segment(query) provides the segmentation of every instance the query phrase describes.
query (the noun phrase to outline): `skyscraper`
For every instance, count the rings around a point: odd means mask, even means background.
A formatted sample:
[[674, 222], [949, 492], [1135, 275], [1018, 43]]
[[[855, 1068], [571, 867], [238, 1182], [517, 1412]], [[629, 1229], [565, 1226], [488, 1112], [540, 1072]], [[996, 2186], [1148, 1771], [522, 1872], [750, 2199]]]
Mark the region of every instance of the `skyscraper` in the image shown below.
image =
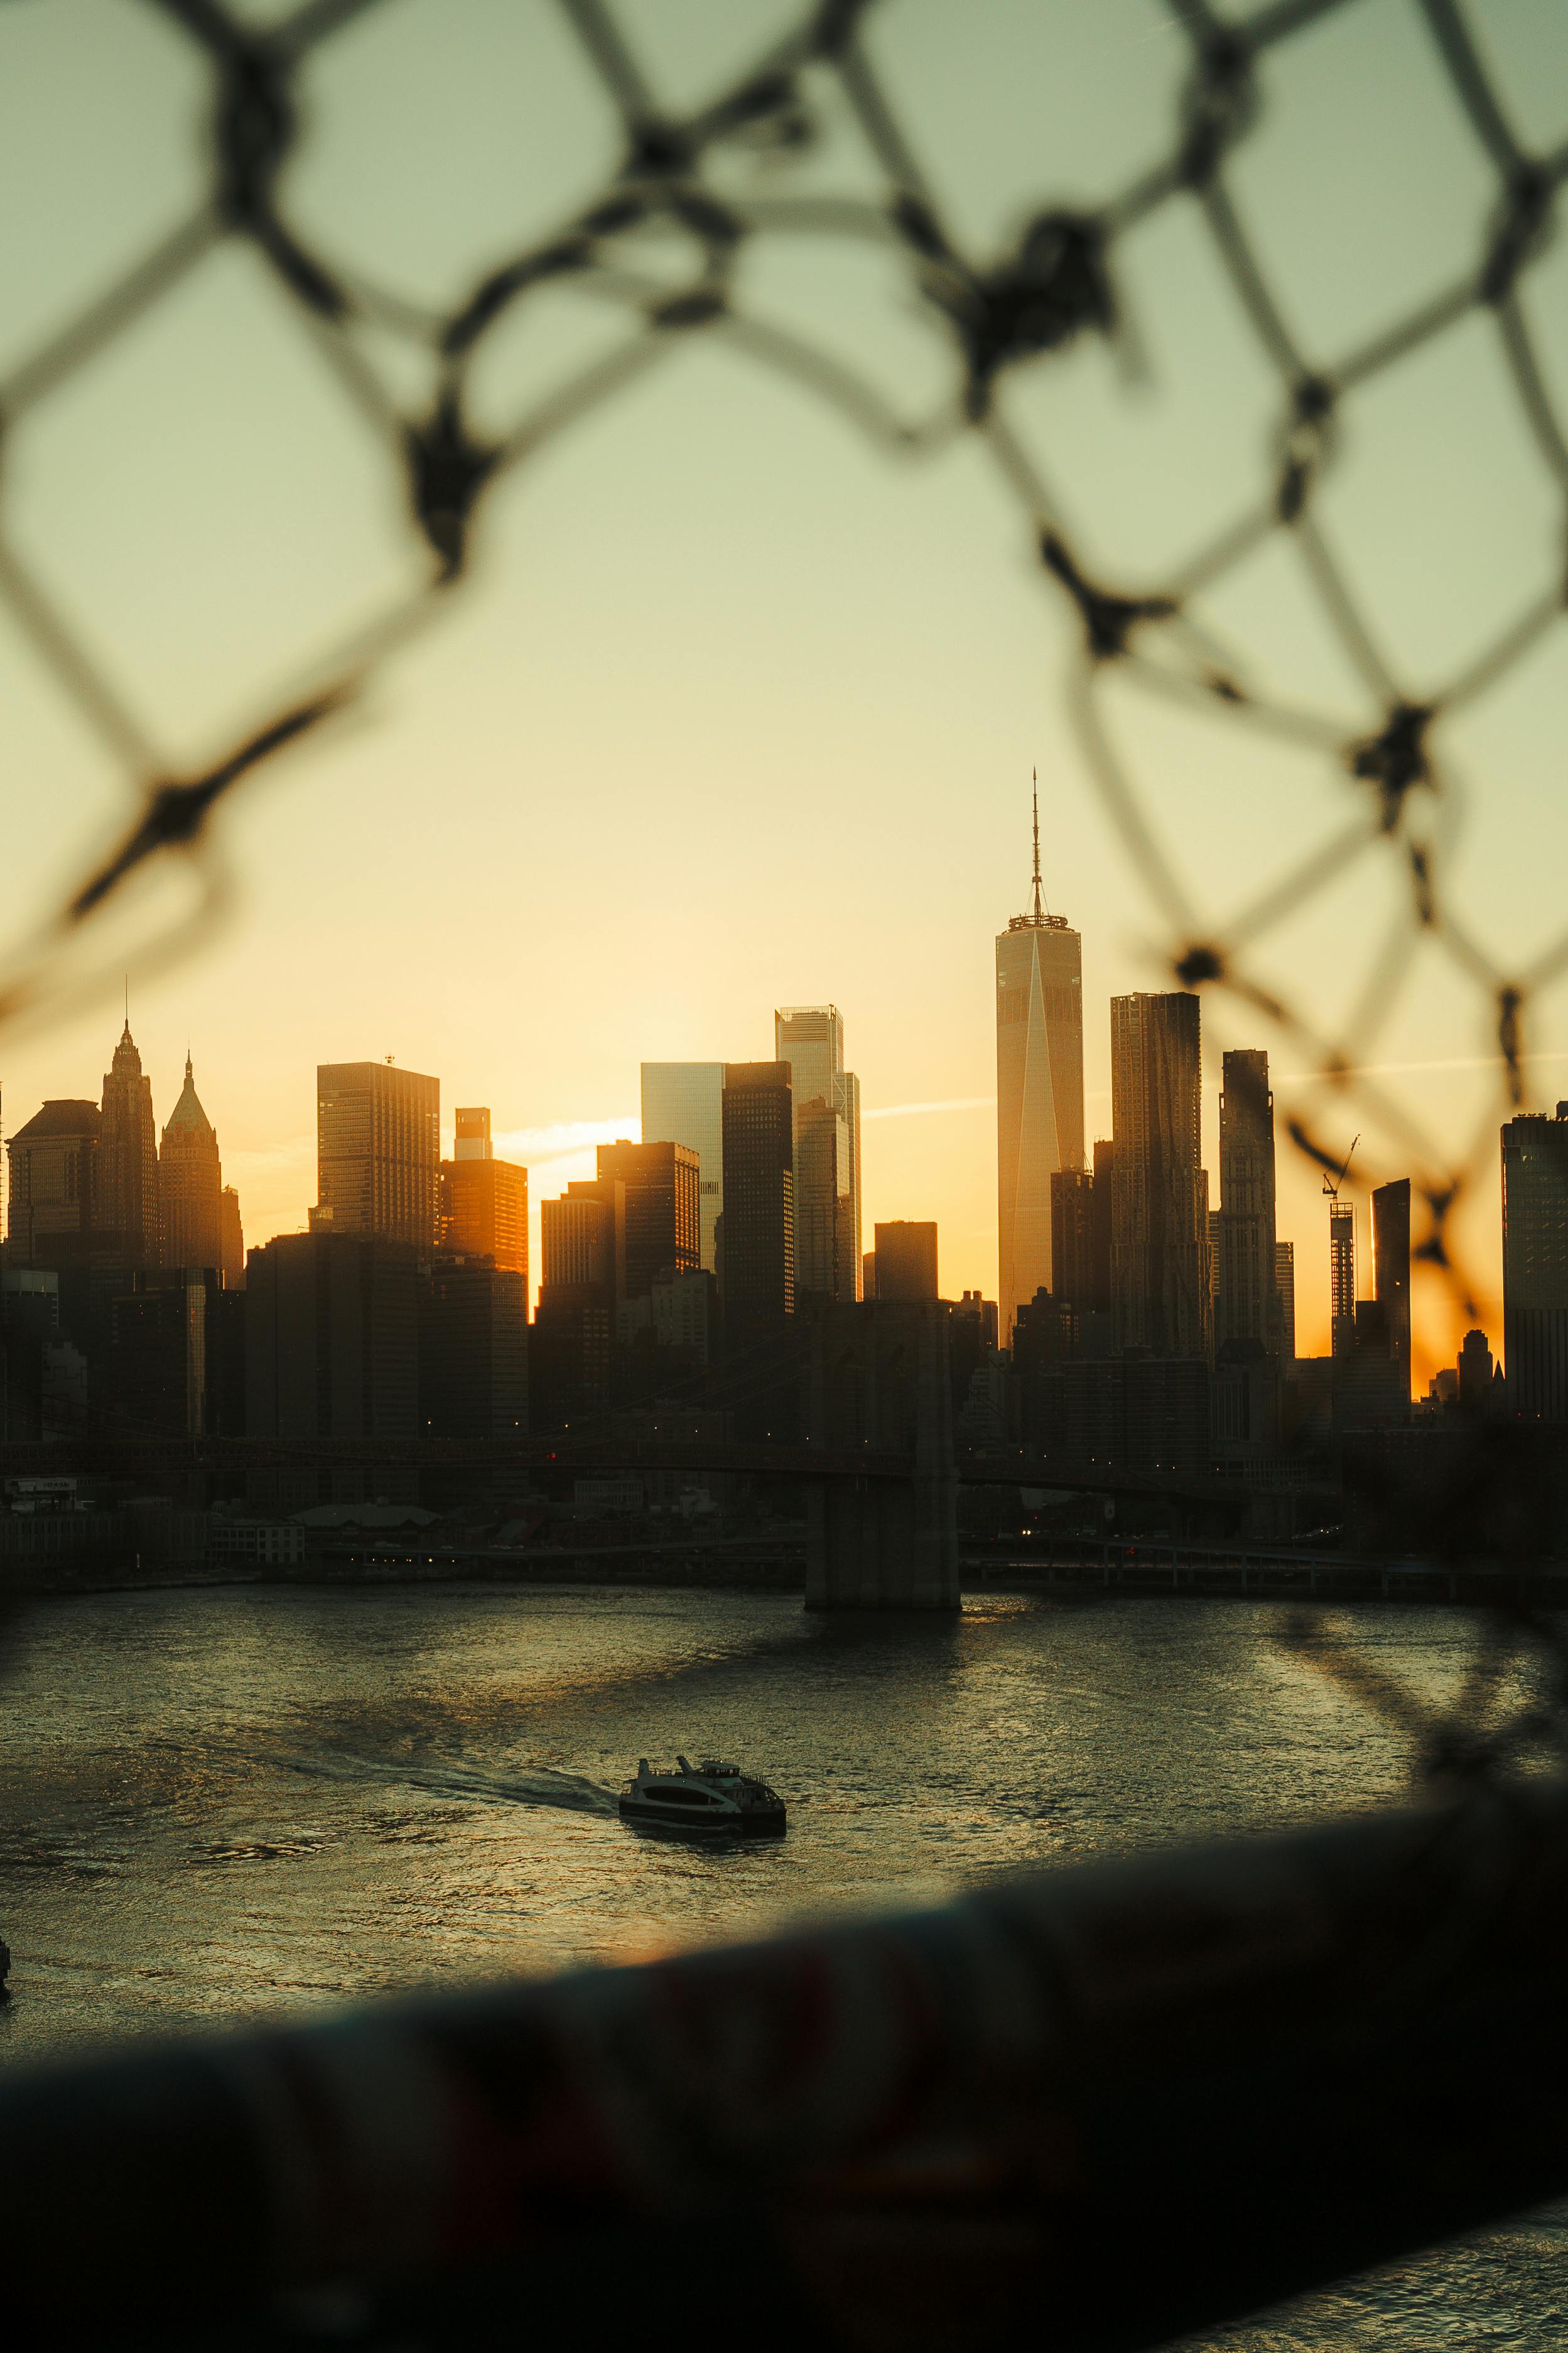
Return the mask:
[[150, 1080], [143, 1074], [140, 1054], [130, 1033], [128, 1018], [103, 1082], [96, 1223], [102, 1233], [120, 1236], [125, 1264], [156, 1264], [159, 1254], [157, 1136]]
[[1354, 1348], [1356, 1293], [1355, 1257], [1355, 1214], [1353, 1199], [1335, 1193], [1330, 1202], [1331, 1345], [1334, 1357], [1349, 1356]]
[[624, 1240], [624, 1188], [609, 1179], [571, 1182], [562, 1197], [541, 1203], [542, 1279], [530, 1350], [531, 1418], [538, 1430], [559, 1428], [602, 1410], [608, 1404], [617, 1293], [617, 1230]]
[[1294, 1362], [1296, 1354], [1295, 1277], [1293, 1241], [1280, 1240], [1276, 1242], [1275, 1260], [1276, 1292], [1280, 1323], [1280, 1354], [1288, 1366]]
[[1400, 1401], [1408, 1406], [1411, 1388], [1411, 1264], [1410, 1243], [1411, 1190], [1409, 1179], [1393, 1181], [1375, 1189], [1372, 1198], [1374, 1297], [1384, 1314], [1389, 1356], [1396, 1370]]
[[793, 1109], [789, 1064], [780, 1062], [725, 1064], [722, 1111], [725, 1181], [721, 1285], [727, 1339], [732, 1349], [777, 1335], [795, 1308], [795, 1257]]
[[1052, 1285], [1051, 1176], [1059, 1168], [1081, 1168], [1084, 1163], [1080, 934], [1045, 909], [1040, 876], [1037, 790], [1035, 802], [1032, 901], [1030, 912], [1013, 918], [995, 942], [998, 1152], [999, 1305], [1004, 1346], [1009, 1345], [1017, 1307]]
[[723, 1208], [722, 1102], [724, 1070], [723, 1062], [644, 1062], [641, 1066], [641, 1131], [644, 1143], [665, 1142], [684, 1145], [700, 1156], [700, 1264], [710, 1271], [716, 1271], [716, 1228]]
[[7, 1261], [12, 1267], [47, 1265], [54, 1244], [89, 1237], [95, 1226], [101, 1113], [96, 1103], [84, 1100], [51, 1099], [8, 1140], [9, 1197]]
[[524, 1166], [494, 1157], [490, 1131], [490, 1113], [487, 1107], [468, 1107], [456, 1110], [454, 1159], [440, 1166], [440, 1236], [443, 1250], [468, 1257], [489, 1257], [498, 1268], [520, 1275], [526, 1297], [528, 1283], [528, 1172]]
[[861, 1250], [860, 1113], [858, 1079], [844, 1068], [843, 1020], [837, 1007], [830, 1005], [775, 1008], [775, 1056], [790, 1067], [796, 1149], [795, 1184], [797, 1293], [847, 1303], [859, 1297]]
[[439, 1082], [386, 1061], [318, 1066], [318, 1203], [310, 1211], [310, 1230], [367, 1236], [429, 1250], [438, 1240], [439, 1184]]
[[621, 1140], [597, 1147], [597, 1176], [602, 1188], [607, 1183], [619, 1188], [617, 1219], [623, 1229], [617, 1252], [619, 1272], [618, 1301], [650, 1298], [655, 1280], [664, 1274], [688, 1275], [700, 1268], [700, 1160], [697, 1152], [679, 1144], [661, 1141], [640, 1144]]
[[[247, 1431], [258, 1437], [357, 1437], [408, 1440], [417, 1434], [417, 1259], [414, 1250], [377, 1240], [318, 1231], [278, 1237], [250, 1253], [245, 1308]], [[374, 1474], [379, 1483], [389, 1475], [380, 1468]]]
[[1110, 1314], [1111, 1297], [1110, 1258], [1112, 1143], [1100, 1138], [1093, 1145], [1093, 1169], [1065, 1169], [1054, 1173], [1051, 1182], [1053, 1274], [1053, 1297], [1074, 1306], [1081, 1314]]
[[1220, 1206], [1215, 1219], [1215, 1339], [1216, 1349], [1229, 1341], [1256, 1341], [1271, 1354], [1279, 1354], [1281, 1344], [1276, 1256], [1276, 1184], [1273, 1107], [1267, 1052], [1242, 1049], [1225, 1052], [1219, 1109]]
[[168, 1269], [222, 1269], [224, 1261], [223, 1185], [218, 1140], [195, 1090], [192, 1060], [187, 1054], [184, 1089], [163, 1129], [159, 1154], [158, 1178], [162, 1228], [161, 1262]]
[[224, 1187], [220, 1202], [220, 1250], [219, 1268], [226, 1291], [244, 1287], [246, 1261], [239, 1198], [236, 1187]]
[[1136, 994], [1111, 999], [1111, 1066], [1113, 1143], [1111, 1263], [1113, 1316], [1117, 1346], [1146, 1348], [1155, 1356], [1196, 1358], [1212, 1353], [1212, 1289], [1206, 1176], [1200, 1164], [1201, 1020], [1199, 998], [1193, 993]]
[[422, 1434], [467, 1440], [525, 1434], [528, 1421], [528, 1304], [523, 1278], [518, 1270], [454, 1253], [442, 1253], [419, 1269], [418, 1339], [419, 1422]]
[[1558, 1102], [1554, 1119], [1542, 1114], [1517, 1115], [1501, 1128], [1503, 1213], [1504, 1361], [1510, 1408], [1513, 1414], [1559, 1424], [1568, 1423], [1568, 1102]]

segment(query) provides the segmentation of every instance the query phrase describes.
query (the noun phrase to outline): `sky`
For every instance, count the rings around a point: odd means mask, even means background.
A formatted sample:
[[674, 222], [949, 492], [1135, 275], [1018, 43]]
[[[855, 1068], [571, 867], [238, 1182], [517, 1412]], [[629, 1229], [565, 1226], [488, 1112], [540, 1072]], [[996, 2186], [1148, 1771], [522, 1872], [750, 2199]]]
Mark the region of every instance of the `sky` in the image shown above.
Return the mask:
[[[136, 883], [76, 950], [97, 989], [0, 1034], [6, 1132], [50, 1095], [97, 1094], [119, 1027], [122, 971], [160, 1123], [178, 1094], [187, 1043], [252, 1244], [302, 1225], [314, 1192], [314, 1065], [384, 1055], [440, 1076], [443, 1107], [486, 1103], [537, 1204], [590, 1168], [596, 1141], [637, 1132], [639, 1060], [771, 1057], [774, 1006], [833, 1000], [863, 1090], [865, 1219], [938, 1219], [943, 1290], [996, 1287], [992, 936], [1027, 902], [1029, 772], [1038, 767], [1046, 895], [1083, 934], [1088, 1134], [1109, 1133], [1109, 997], [1169, 984], [1172, 932], [1118, 832], [1068, 716], [1076, 624], [1039, 566], [1027, 518], [973, 437], [895, 457], [743, 342], [692, 335], [502, 479], [482, 509], [472, 575], [352, 711], [233, 797], [213, 833], [227, 895], [179, 959], [155, 952], [195, 902], [183, 868]], [[198, 770], [416, 577], [395, 470], [298, 310], [254, 251], [230, 239], [9, 431], [0, 532], [164, 763]], [[315, 53], [302, 90], [307, 132], [281, 186], [288, 218], [342, 269], [443, 309], [605, 185], [618, 154], [614, 110], [548, 0], [382, 0]], [[1352, 0], [1265, 61], [1263, 122], [1235, 160], [1231, 184], [1295, 337], [1327, 363], [1451, 280], [1483, 249], [1496, 182], [1433, 57], [1415, 0]], [[1117, 250], [1127, 328], [1015, 372], [998, 396], [1082, 552], [1104, 579], [1148, 587], [1263, 491], [1275, 469], [1279, 390], [1186, 198], [1155, 212]], [[1423, 700], [1562, 578], [1563, 517], [1484, 322], [1473, 317], [1362, 390], [1347, 410], [1321, 516], [1405, 692]], [[868, 37], [880, 81], [950, 220], [980, 257], [1001, 255], [1041, 208], [1100, 200], [1168, 146], [1186, 52], [1155, 0], [889, 0]], [[31, 0], [0, 18], [0, 385], [184, 218], [206, 183], [202, 70], [149, 0]], [[1205, 998], [1205, 1158], [1216, 1172], [1215, 1096], [1224, 1046], [1268, 1046], [1279, 1100], [1305, 1104], [1367, 1185], [1484, 1147], [1459, 1233], [1492, 1338], [1500, 1336], [1494, 1084], [1486, 989], [1407, 924], [1408, 887], [1390, 858], [1352, 866], [1256, 944], [1258, 976], [1321, 1030], [1354, 1019], [1352, 1059], [1432, 1143], [1425, 1161], [1395, 1123], [1311, 1094], [1300, 1042], [1227, 998]], [[1335, 761], [1112, 681], [1106, 718], [1202, 936], [1226, 936], [1234, 918], [1367, 812], [1364, 793]], [[1568, 633], [1559, 629], [1449, 728], [1451, 782], [1417, 820], [1433, 837], [1443, 899], [1497, 971], [1522, 971], [1564, 921]], [[15, 955], [134, 806], [124, 768], [0, 606], [0, 944]], [[873, 244], [775, 228], [742, 257], [741, 309], [810, 336], [917, 421], [952, 400], [952, 346], [903, 266]], [[1204, 600], [1203, 625], [1248, 680], [1352, 733], [1378, 723], [1289, 549], [1273, 543]], [[622, 0], [617, 19], [667, 105], [694, 105], [795, 13], [758, 0]], [[475, 374], [476, 414], [497, 428], [626, 334], [621, 312], [562, 285], [509, 318]], [[1568, 135], [1568, 18], [1556, 0], [1487, 0], [1486, 60], [1521, 138], [1545, 151]], [[732, 153], [717, 168], [739, 195], [879, 194], [884, 184], [830, 90], [813, 85], [824, 133], [802, 165]], [[1327, 1345], [1327, 1230], [1318, 1170], [1281, 1149], [1280, 1231], [1297, 1244], [1299, 1345]], [[1548, 380], [1568, 400], [1568, 258], [1553, 248], [1527, 297]], [[1530, 1005], [1526, 1072], [1539, 1102], [1568, 1093], [1563, 987]], [[376, 334], [365, 361], [407, 406], [422, 396], [418, 356]], [[1415, 1303], [1426, 1368], [1457, 1340], [1452, 1303], [1429, 1284]]]

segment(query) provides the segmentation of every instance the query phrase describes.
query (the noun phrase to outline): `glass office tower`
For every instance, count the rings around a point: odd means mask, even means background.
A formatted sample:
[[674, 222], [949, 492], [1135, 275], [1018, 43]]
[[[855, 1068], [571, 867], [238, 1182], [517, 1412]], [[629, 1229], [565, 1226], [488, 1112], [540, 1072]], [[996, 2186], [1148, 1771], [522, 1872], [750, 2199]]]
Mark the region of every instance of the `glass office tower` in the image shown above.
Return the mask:
[[858, 1078], [844, 1068], [843, 1018], [835, 1005], [784, 1008], [775, 1010], [775, 1059], [791, 1066], [795, 1129], [796, 1287], [804, 1294], [851, 1303], [860, 1295], [861, 1239], [860, 1109]]
[[716, 1229], [723, 1207], [722, 1099], [725, 1065], [721, 1062], [644, 1062], [641, 1066], [642, 1141], [681, 1144], [699, 1155], [699, 1207], [700, 1266], [709, 1271], [717, 1272]]
[[1084, 1130], [1080, 934], [1044, 908], [1040, 881], [1037, 807], [1032, 906], [995, 939], [999, 1263], [999, 1308], [1002, 1345], [1010, 1346], [1016, 1314], [1042, 1287], [1052, 1289], [1051, 1177], [1058, 1169], [1084, 1167]]

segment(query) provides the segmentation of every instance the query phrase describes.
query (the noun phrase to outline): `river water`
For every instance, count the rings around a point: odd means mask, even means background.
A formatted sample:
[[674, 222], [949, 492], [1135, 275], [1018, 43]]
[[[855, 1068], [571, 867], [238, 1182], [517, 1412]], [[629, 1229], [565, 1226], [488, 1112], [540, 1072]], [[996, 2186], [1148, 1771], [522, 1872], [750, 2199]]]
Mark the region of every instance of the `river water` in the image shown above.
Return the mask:
[[[0, 2012], [0, 2064], [125, 2033], [284, 2010], [509, 1969], [628, 1959], [844, 1910], [934, 1899], [1004, 1869], [1313, 1816], [1397, 1793], [1409, 1769], [1404, 1738], [1289, 1652], [1270, 1605], [1123, 1600], [1084, 1606], [999, 1596], [971, 1598], [956, 1622], [808, 1618], [791, 1596], [399, 1587], [353, 1591], [238, 1588], [85, 1597], [40, 1605], [23, 1624], [0, 1696], [0, 1923], [14, 1949], [13, 1998]], [[1568, 2295], [1568, 2216], [1552, 2213], [1271, 2315], [1205, 2343], [1236, 2353], [1300, 2348], [1557, 2347]], [[792, 1806], [786, 1840], [718, 1848], [639, 1839], [617, 1822], [612, 1793], [639, 1756], [677, 1753], [729, 1754], [771, 1778]], [[1362, 1609], [1342, 1621], [1365, 1656], [1435, 1704], [1457, 1690], [1475, 1639], [1465, 1612]]]

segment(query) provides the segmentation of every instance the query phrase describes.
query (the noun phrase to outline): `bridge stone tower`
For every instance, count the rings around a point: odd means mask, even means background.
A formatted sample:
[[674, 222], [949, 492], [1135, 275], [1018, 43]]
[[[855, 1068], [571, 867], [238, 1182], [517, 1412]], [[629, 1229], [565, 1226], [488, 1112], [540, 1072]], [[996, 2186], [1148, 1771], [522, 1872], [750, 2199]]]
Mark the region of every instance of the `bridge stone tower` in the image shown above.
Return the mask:
[[952, 1417], [948, 1356], [948, 1310], [939, 1302], [829, 1305], [820, 1311], [813, 1348], [808, 1392], [808, 1442], [842, 1451], [864, 1446], [868, 1454], [906, 1457], [909, 1475], [807, 1479], [806, 1608], [870, 1609], [957, 1609], [960, 1602]]

